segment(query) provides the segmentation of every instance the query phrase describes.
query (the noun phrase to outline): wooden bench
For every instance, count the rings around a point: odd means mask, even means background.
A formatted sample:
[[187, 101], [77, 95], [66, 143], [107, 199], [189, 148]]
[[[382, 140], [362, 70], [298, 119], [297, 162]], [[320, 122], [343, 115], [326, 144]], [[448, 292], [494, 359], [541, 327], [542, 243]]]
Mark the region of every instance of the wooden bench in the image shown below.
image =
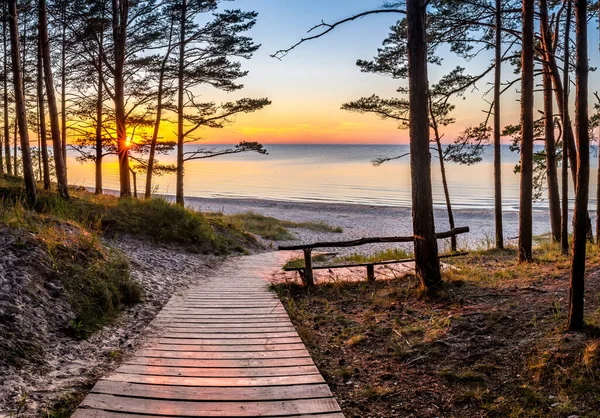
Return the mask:
[[[407, 259], [360, 263], [350, 264], [343, 264], [324, 266], [313, 266], [312, 261], [312, 250], [316, 248], [345, 248], [375, 243], [406, 243], [414, 241], [414, 237], [382, 237], [364, 238], [356, 240], [333, 242], [320, 242], [316, 243], [287, 246], [279, 246], [278, 251], [291, 250], [302, 250], [304, 254], [305, 267], [292, 267], [284, 268], [285, 271], [298, 271], [302, 279], [306, 285], [310, 286], [314, 285], [314, 278], [313, 271], [321, 269], [351, 268], [354, 267], [366, 267], [368, 281], [375, 281], [375, 273], [374, 269], [376, 265], [403, 264], [401, 263], [415, 262], [414, 258]], [[443, 239], [469, 232], [469, 227], [459, 227], [446, 232], [436, 233], [436, 239]], [[441, 258], [447, 258], [465, 255], [468, 253], [462, 252], [438, 256]]]

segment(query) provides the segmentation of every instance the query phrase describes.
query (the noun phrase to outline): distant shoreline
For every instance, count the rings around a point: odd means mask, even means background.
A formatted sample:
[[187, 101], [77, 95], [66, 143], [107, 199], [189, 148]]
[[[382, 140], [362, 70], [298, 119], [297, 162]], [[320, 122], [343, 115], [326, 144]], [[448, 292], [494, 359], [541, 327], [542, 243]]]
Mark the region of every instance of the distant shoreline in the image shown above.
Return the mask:
[[[222, 212], [227, 215], [251, 211], [279, 219], [297, 222], [312, 221], [321, 221], [344, 229], [343, 233], [329, 233], [295, 229], [296, 241], [308, 242], [322, 240], [336, 240], [355, 239], [372, 236], [391, 236], [410, 235], [412, 231], [412, 208], [405, 207], [370, 205], [348, 203], [287, 201], [253, 198], [217, 197], [219, 198], [186, 197], [186, 206], [204, 212]], [[472, 248], [484, 246], [494, 242], [495, 230], [493, 209], [478, 209], [456, 208], [454, 212], [455, 226], [467, 226], [471, 229], [470, 233], [459, 238], [459, 244]], [[548, 209], [538, 207], [533, 214], [533, 235], [541, 235], [550, 232]], [[518, 236], [518, 211], [503, 211], [504, 234], [505, 240], [510, 241]], [[447, 231], [449, 227], [446, 209], [436, 208], [434, 212], [437, 231]], [[155, 195], [173, 202], [174, 195]], [[118, 194], [116, 190], [105, 190], [105, 193]]]

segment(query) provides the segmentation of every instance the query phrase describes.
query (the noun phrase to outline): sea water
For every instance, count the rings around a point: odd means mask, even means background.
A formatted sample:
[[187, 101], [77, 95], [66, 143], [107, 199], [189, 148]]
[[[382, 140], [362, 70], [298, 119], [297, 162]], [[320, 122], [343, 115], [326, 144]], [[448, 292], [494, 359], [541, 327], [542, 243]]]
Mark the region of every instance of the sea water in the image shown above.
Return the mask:
[[[185, 195], [191, 197], [216, 197], [255, 198], [298, 202], [349, 203], [353, 204], [410, 207], [411, 201], [410, 163], [408, 156], [375, 167], [371, 160], [381, 157], [393, 157], [409, 152], [408, 145], [366, 145], [294, 144], [290, 145], [264, 145], [269, 154], [244, 153], [185, 162]], [[487, 146], [483, 155], [483, 161], [470, 166], [445, 162], [451, 199], [455, 209], [492, 209], [494, 204], [493, 149]], [[514, 171], [520, 155], [510, 150], [508, 145], [502, 145], [502, 188], [504, 211], [518, 210], [519, 198], [519, 174]], [[94, 170], [93, 163], [82, 164], [75, 160], [76, 155], [69, 151], [68, 166], [70, 183], [90, 187], [94, 186]], [[433, 151], [431, 168], [434, 204], [438, 207], [444, 207], [445, 202], [437, 153]], [[118, 189], [118, 166], [115, 158], [107, 158], [103, 167], [104, 189]], [[175, 192], [175, 174], [169, 174], [154, 178], [153, 183], [156, 194], [171, 195]], [[595, 193], [597, 170], [597, 160], [593, 150], [590, 184], [590, 209], [595, 208]], [[533, 205], [538, 210], [545, 210], [547, 206], [547, 193], [544, 189], [541, 199]], [[175, 153], [158, 157], [161, 163], [175, 163]], [[142, 193], [145, 182], [145, 173], [140, 173], [137, 177], [138, 192]], [[201, 145], [208, 148], [221, 149], [222, 145]], [[195, 149], [197, 145], [186, 145], [186, 152]], [[570, 183], [570, 195], [573, 196], [573, 187]]]

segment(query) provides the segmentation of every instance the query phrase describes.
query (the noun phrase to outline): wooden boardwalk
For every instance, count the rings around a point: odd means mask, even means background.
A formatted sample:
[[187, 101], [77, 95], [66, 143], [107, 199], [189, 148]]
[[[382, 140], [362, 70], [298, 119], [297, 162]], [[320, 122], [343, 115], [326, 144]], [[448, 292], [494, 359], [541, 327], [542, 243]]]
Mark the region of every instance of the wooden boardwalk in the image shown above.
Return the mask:
[[284, 308], [274, 294], [268, 290], [264, 275], [274, 267], [276, 255], [266, 254], [240, 258], [201, 285], [191, 289], [184, 295], [173, 297], [153, 322], [158, 336], [124, 362], [114, 373], [99, 380], [73, 416], [77, 418], [115, 418], [135, 415], [170, 417], [311, 417], [344, 418], [341, 411], [293, 326]]

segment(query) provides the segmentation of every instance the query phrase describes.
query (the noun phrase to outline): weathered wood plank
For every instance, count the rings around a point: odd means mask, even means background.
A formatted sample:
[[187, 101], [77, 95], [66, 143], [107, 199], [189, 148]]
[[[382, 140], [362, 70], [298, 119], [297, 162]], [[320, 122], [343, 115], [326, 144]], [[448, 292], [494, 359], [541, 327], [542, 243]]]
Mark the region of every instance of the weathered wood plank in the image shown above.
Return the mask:
[[311, 357], [268, 359], [270, 358], [258, 359], [202, 359], [164, 358], [138, 357], [124, 360], [124, 364], [130, 364], [151, 366], [172, 367], [216, 368], [252, 368], [271, 367], [269, 368], [279, 367], [284, 368], [296, 366], [314, 366]]
[[[413, 242], [415, 238], [412, 236], [403, 236], [401, 237], [382, 237], [364, 238], [347, 241], [325, 242], [320, 242], [309, 244], [305, 244], [286, 246], [279, 246], [277, 250], [301, 250], [319, 248], [335, 247], [338, 248], [345, 248], [374, 243], [400, 243]], [[470, 232], [469, 227], [458, 227], [448, 231], [435, 234], [436, 239], [442, 239]]]
[[149, 347], [150, 348], [171, 351], [176, 351], [221, 352], [261, 352], [276, 351], [301, 350], [305, 348], [303, 343], [299, 343], [297, 344], [284, 344], [252, 345], [187, 345], [159, 344]]
[[[167, 415], [161, 415], [143, 414], [145, 415], [127, 413], [111, 412], [98, 409], [86, 408], [84, 409], [79, 409], [71, 416], [75, 418], [159, 418], [170, 417]], [[321, 414], [299, 415], [292, 416], [295, 418], [345, 418], [341, 412], [333, 412], [335, 413]], [[269, 418], [288, 418], [283, 416], [277, 415]]]
[[213, 345], [218, 346], [241, 345], [257, 345], [261, 346], [265, 345], [282, 344], [291, 344], [302, 343], [302, 340], [298, 337], [270, 338], [258, 338], [236, 339], [213, 339], [191, 338], [170, 338], [164, 337], [158, 340], [159, 344], [164, 344], [175, 345], [179, 344], [186, 345], [194, 345], [211, 346]]
[[212, 308], [208, 307], [202, 308], [193, 308], [175, 307], [165, 308], [161, 314], [161, 315], [168, 314], [175, 315], [173, 314], [200, 315], [216, 315], [221, 314], [230, 316], [233, 315], [245, 315], [249, 314], [254, 315], [268, 315], [276, 313], [283, 314], [287, 311], [281, 306], [276, 306], [272, 307], [234, 307], [226, 308], [218, 307]]
[[262, 318], [257, 318], [257, 319], [245, 317], [240, 317], [232, 319], [217, 317], [206, 319], [181, 318], [173, 322], [171, 318], [162, 318], [158, 317], [154, 320], [158, 323], [188, 323], [192, 324], [194, 323], [221, 326], [220, 324], [267, 324], [280, 323], [291, 324], [291, 322], [287, 316], [280, 316], [272, 317], [270, 320], [266, 321]]
[[332, 397], [331, 392], [326, 384], [316, 384], [262, 387], [229, 387], [225, 388], [215, 387], [182, 387], [159, 385], [136, 384], [124, 382], [101, 380], [92, 389], [92, 393], [105, 394], [110, 394], [122, 396], [140, 398], [171, 399], [195, 401], [260, 401], [294, 399], [311, 399]]
[[189, 377], [167, 376], [158, 376], [134, 374], [116, 373], [105, 378], [104, 380], [134, 383], [180, 386], [205, 387], [215, 386], [220, 387], [270, 386], [280, 386], [324, 383], [323, 377], [319, 374], [308, 375], [288, 376], [255, 377], [239, 378], [205, 378]]
[[237, 417], [270, 416], [276, 415], [283, 416], [291, 416], [301, 414], [308, 414], [334, 412], [338, 412], [339, 408], [336, 402], [332, 398], [285, 401], [216, 402], [206, 402], [174, 401], [147, 399], [140, 403], [137, 399], [110, 395], [96, 394], [91, 394], [82, 402], [83, 406], [110, 411], [146, 414], [169, 415], [192, 417]]
[[155, 349], [142, 349], [137, 352], [137, 356], [157, 358], [199, 359], [218, 359], [235, 360], [258, 359], [289, 359], [303, 357], [311, 357], [303, 346], [302, 348], [293, 350], [276, 350], [266, 351], [246, 352], [242, 351], [236, 352], [226, 352], [222, 351], [212, 352], [190, 351], [179, 351]]
[[117, 369], [115, 373], [122, 373], [146, 375], [161, 376], [202, 377], [218, 378], [229, 377], [258, 377], [281, 376], [294, 376], [314, 374], [319, 374], [318, 370], [315, 365], [303, 366], [277, 367], [249, 368], [207, 368], [185, 367], [178, 366], [174, 367], [168, 367], [149, 365], [140, 365], [124, 364]]
[[161, 330], [166, 333], [199, 333], [204, 334], [211, 333], [216, 335], [225, 334], [255, 334], [278, 333], [284, 333], [295, 332], [295, 328], [291, 326], [267, 327], [240, 327], [236, 326], [232, 327], [228, 326], [210, 327], [189, 325], [185, 324], [183, 325], [175, 324], [161, 327]]
[[282, 331], [246, 333], [211, 333], [206, 331], [196, 330], [194, 331], [182, 332], [178, 331], [174, 332], [169, 331], [163, 333], [163, 338], [182, 339], [194, 338], [197, 339], [233, 339], [238, 340], [262, 338], [292, 338], [298, 335], [295, 331], [281, 332]]

